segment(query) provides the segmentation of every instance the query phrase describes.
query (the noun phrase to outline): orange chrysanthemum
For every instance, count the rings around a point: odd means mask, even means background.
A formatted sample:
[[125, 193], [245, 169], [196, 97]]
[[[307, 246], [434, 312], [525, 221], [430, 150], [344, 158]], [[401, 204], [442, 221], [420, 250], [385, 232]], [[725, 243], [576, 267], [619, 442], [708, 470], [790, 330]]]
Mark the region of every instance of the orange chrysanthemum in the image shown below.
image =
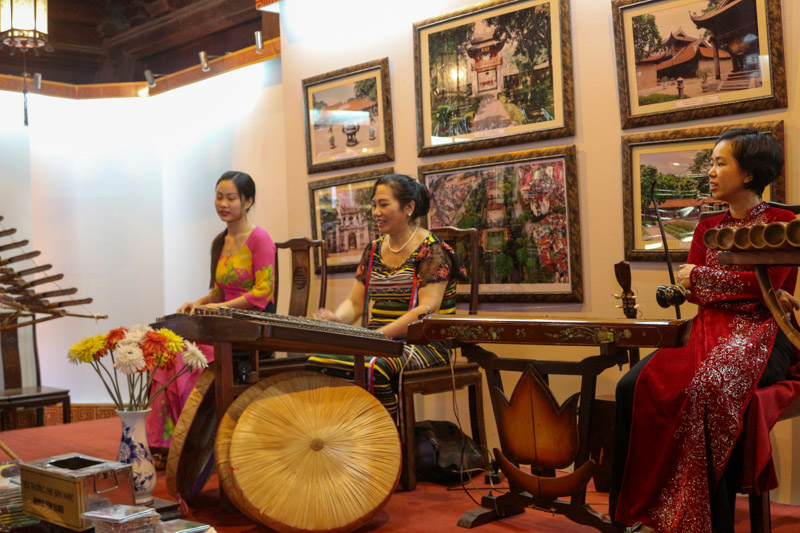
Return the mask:
[[158, 363], [158, 356], [151, 354], [144, 353], [145, 367], [140, 370], [140, 372], [150, 372], [154, 371], [157, 367]]
[[147, 331], [140, 345], [146, 358], [149, 356], [164, 354], [169, 352], [169, 339], [161, 333], [154, 331]]
[[177, 358], [174, 353], [168, 353], [161, 358], [160, 367], [167, 371], [175, 369]]
[[128, 329], [123, 327], [119, 327], [108, 332], [106, 339], [106, 348], [110, 350], [114, 350], [119, 342], [124, 338], [128, 330]]

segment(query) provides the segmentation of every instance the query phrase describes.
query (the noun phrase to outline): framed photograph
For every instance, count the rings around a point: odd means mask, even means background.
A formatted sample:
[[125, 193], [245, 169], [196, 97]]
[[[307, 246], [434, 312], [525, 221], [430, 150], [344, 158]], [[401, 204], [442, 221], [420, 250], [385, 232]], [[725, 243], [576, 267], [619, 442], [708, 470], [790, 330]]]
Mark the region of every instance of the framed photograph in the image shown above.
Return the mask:
[[303, 80], [307, 165], [309, 173], [316, 173], [390, 161], [394, 161], [394, 150], [388, 58], [357, 65]]
[[[340, 272], [355, 271], [366, 245], [381, 235], [371, 213], [372, 188], [378, 177], [394, 173], [393, 167], [358, 173], [315, 181], [309, 184], [309, 192], [313, 240], [320, 239], [325, 241], [327, 246], [327, 272]], [[319, 269], [320, 259], [315, 250], [315, 267]]]
[[[583, 296], [578, 191], [574, 146], [562, 146], [424, 165], [418, 168], [419, 178], [431, 191], [431, 205], [427, 222], [429, 228], [445, 226], [476, 228], [480, 231], [480, 302], [582, 302]], [[467, 254], [456, 245], [456, 250], [469, 265]]]
[[[783, 144], [783, 121], [684, 129], [622, 136], [623, 177], [623, 202], [625, 259], [631, 261], [666, 261], [664, 245], [657, 222], [656, 207], [662, 219], [670, 255], [673, 262], [687, 259], [694, 231], [702, 212], [726, 210], [727, 205], [712, 198], [709, 192], [707, 173], [711, 166], [711, 154], [717, 138], [727, 130], [735, 128], [750, 128], [770, 133]], [[782, 175], [765, 189], [763, 199], [785, 203], [785, 179]]]
[[453, 153], [574, 135], [573, 81], [569, 0], [497, 0], [414, 23], [415, 78], [417, 107], [418, 151], [420, 156]]
[[761, 110], [787, 107], [786, 75], [785, 71], [780, 0], [615, 0], [613, 4], [613, 20], [615, 37], [620, 108], [622, 127], [627, 128], [684, 121]]

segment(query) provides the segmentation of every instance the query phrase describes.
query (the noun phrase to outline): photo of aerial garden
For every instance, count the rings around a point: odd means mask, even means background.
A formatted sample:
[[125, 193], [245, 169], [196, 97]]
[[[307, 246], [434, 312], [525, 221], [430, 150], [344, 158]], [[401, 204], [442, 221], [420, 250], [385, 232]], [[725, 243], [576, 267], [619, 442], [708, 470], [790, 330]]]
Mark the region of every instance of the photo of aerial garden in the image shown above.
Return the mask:
[[[563, 156], [555, 158], [495, 165], [425, 174], [424, 179], [432, 194], [429, 227], [452, 226], [463, 228], [477, 228], [481, 234], [481, 256], [480, 284], [522, 284], [537, 292], [557, 292], [569, 289], [571, 273], [565, 164]], [[467, 258], [467, 250], [456, 249], [460, 256]]]

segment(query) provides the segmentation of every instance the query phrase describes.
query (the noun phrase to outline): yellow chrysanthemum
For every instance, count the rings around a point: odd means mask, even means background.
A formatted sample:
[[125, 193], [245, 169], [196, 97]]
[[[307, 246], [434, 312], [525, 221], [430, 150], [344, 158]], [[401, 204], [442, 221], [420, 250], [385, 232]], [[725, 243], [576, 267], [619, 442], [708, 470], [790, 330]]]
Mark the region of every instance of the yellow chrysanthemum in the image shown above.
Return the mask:
[[100, 352], [105, 350], [105, 335], [101, 334], [85, 338], [71, 346], [68, 355], [70, 361], [76, 364], [81, 362], [88, 363], [94, 360], [95, 356]]
[[156, 330], [167, 338], [166, 344], [170, 353], [175, 354], [184, 350], [184, 339], [172, 331], [166, 328], [160, 328], [162, 329]]

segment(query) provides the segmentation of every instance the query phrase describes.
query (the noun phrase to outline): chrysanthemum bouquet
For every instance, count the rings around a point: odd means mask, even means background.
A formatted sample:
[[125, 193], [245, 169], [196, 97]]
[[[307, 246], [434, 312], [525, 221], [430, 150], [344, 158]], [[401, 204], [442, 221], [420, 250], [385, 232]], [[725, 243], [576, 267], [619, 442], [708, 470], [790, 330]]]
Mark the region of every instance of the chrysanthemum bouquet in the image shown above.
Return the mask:
[[[186, 372], [207, 367], [207, 359], [194, 343], [185, 340], [167, 328], [157, 330], [144, 326], [136, 326], [132, 328], [117, 328], [106, 333], [85, 338], [70, 347], [68, 358], [74, 364], [87, 363], [91, 365], [100, 377], [118, 410], [125, 411], [134, 411], [147, 409], [155, 398], [173, 381]], [[185, 365], [152, 395], [150, 390], [154, 375], [159, 369], [172, 370], [176, 368], [179, 355]], [[120, 385], [120, 380], [127, 380], [127, 399]]]

